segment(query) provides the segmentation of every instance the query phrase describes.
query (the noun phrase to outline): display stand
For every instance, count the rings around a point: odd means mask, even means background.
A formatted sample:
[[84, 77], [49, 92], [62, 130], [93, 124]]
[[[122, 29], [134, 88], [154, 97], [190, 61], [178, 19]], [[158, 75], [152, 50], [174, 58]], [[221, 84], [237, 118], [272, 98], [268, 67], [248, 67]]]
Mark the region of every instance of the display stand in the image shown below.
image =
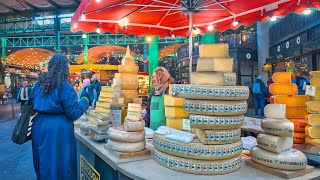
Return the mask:
[[122, 159], [126, 158], [135, 157], [143, 156], [152, 154], [151, 153], [151, 151], [149, 149], [145, 148], [144, 150], [135, 152], [122, 152], [114, 151], [107, 147], [109, 146], [105, 145], [104, 147], [112, 154], [118, 158]]

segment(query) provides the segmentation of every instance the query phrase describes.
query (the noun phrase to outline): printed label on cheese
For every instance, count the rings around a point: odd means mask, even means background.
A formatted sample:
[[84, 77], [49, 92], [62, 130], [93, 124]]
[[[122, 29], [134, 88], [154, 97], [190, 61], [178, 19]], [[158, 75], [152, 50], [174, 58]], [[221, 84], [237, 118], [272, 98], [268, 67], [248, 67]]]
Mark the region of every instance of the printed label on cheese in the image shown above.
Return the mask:
[[274, 83], [270, 85], [269, 88], [270, 93], [274, 95], [297, 95], [298, 93], [298, 89], [296, 84], [283, 84], [285, 83], [281, 84]]
[[112, 150], [122, 152], [134, 152], [141, 151], [146, 148], [145, 147], [146, 143], [145, 140], [138, 142], [120, 142], [109, 139], [108, 139], [107, 143], [105, 147], [106, 147]]
[[277, 72], [272, 75], [272, 79], [274, 83], [286, 83], [290, 84], [291, 82], [291, 72]]
[[124, 124], [125, 130], [129, 132], [141, 131], [144, 130], [145, 125], [145, 121], [143, 120], [137, 121], [133, 121], [129, 119], [125, 119]]
[[281, 119], [286, 118], [286, 105], [284, 104], [269, 104], [265, 106], [264, 111], [266, 117], [269, 118], [277, 118]]
[[315, 138], [319, 139], [320, 137], [320, 127], [308, 126], [310, 125], [306, 126], [305, 131], [306, 135], [307, 135], [312, 138]]
[[320, 114], [309, 114], [311, 115], [307, 115], [306, 118], [306, 123], [307, 123], [312, 126], [320, 126]]
[[275, 95], [277, 96], [272, 96], [274, 97], [273, 104], [286, 104], [288, 106], [305, 106], [305, 104], [309, 101], [309, 97], [305, 95], [295, 95], [291, 96], [287, 95]]
[[310, 113], [320, 113], [320, 101], [308, 101], [310, 102], [306, 103], [307, 107], [307, 111]]
[[191, 131], [189, 130], [191, 130], [190, 125], [190, 120], [188, 119], [183, 119], [183, 128], [182, 126], [183, 130]]
[[196, 134], [199, 140], [204, 144], [228, 144], [233, 143], [239, 141], [241, 133], [241, 131], [240, 129], [222, 130], [209, 130], [197, 129], [196, 132]]
[[165, 107], [165, 115], [166, 117], [181, 118], [189, 118], [189, 113], [185, 112], [183, 108], [181, 107]]
[[294, 124], [290, 121], [286, 119], [281, 119], [283, 120], [277, 119], [270, 119], [266, 118], [261, 121], [261, 127], [266, 133], [278, 136], [287, 137], [293, 137], [294, 129]]
[[199, 56], [200, 58], [207, 57], [220, 57], [225, 58], [229, 57], [229, 51], [228, 44], [203, 44], [197, 47], [199, 47]]
[[230, 159], [213, 161], [209, 160], [197, 160], [186, 158], [182, 158], [170, 155], [162, 152], [156, 149], [154, 149], [154, 158], [157, 162], [163, 166], [173, 170], [187, 173], [198, 174], [208, 175], [219, 174], [225, 174], [233, 172], [241, 168], [241, 156], [238, 156]]
[[203, 85], [181, 84], [173, 84], [172, 87], [172, 92], [174, 96], [179, 97], [198, 100], [198, 99], [209, 100], [244, 100], [248, 99], [249, 95], [249, 88], [246, 86], [223, 86]]
[[184, 103], [184, 98], [173, 97], [170, 95], [164, 95], [164, 104], [165, 106], [174, 107], [183, 107]]
[[237, 129], [241, 127], [244, 122], [244, 117], [243, 115], [239, 116], [209, 116], [197, 115], [191, 114], [189, 120], [190, 118], [190, 124], [191, 128], [206, 129]]
[[235, 86], [236, 84], [237, 79], [236, 78], [236, 73], [232, 73], [214, 72], [192, 72], [190, 78], [190, 84], [197, 85], [207, 85], [226, 86]]
[[126, 118], [134, 121], [140, 121], [141, 119], [141, 112], [137, 112], [129, 111], [128, 110]]
[[293, 145], [293, 138], [291, 137], [282, 137], [266, 134], [259, 134], [257, 137], [257, 142], [259, 147], [272, 152], [279, 153], [286, 150], [291, 148]]
[[184, 109], [188, 112], [195, 114], [212, 115], [241, 115], [247, 112], [247, 102], [245, 101], [213, 101], [197, 100], [193, 100], [185, 99]]
[[304, 133], [305, 131], [305, 126], [307, 126], [307, 124], [304, 119], [289, 119], [290, 121], [294, 123], [294, 131], [296, 132], [300, 132]]
[[140, 131], [132, 132], [128, 132], [126, 131], [124, 126], [116, 126], [109, 128], [107, 133], [109, 138], [115, 141], [124, 142], [136, 142], [143, 141], [145, 138], [145, 132], [144, 130]]
[[197, 62], [197, 66], [196, 71], [199, 72], [213, 72], [211, 71], [220, 72], [232, 72], [233, 70], [233, 58], [225, 58], [209, 57], [205, 57], [203, 58], [199, 58]]
[[141, 104], [129, 103], [128, 104], [128, 111], [135, 112], [141, 112]]
[[182, 143], [164, 138], [163, 136], [158, 134], [154, 134], [154, 147], [158, 150], [171, 155], [181, 157], [194, 159], [211, 160], [218, 160], [229, 159], [241, 155], [242, 149], [242, 142], [241, 140], [234, 143], [223, 145], [203, 145], [198, 139], [194, 139], [192, 142], [185, 144], [187, 143]]

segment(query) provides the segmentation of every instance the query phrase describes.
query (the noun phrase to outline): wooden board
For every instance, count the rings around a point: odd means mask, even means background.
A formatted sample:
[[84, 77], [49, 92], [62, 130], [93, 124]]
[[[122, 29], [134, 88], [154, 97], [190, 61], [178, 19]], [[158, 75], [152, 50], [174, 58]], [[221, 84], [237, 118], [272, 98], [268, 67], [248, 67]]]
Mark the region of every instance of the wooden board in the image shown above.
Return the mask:
[[[151, 151], [149, 149], [145, 148], [144, 150], [135, 152], [130, 152], [128, 153], [124, 152], [120, 152], [112, 150], [108, 148], [106, 148], [107, 150], [118, 158], [122, 159], [127, 158], [142, 156], [149, 155], [151, 154]], [[106, 145], [105, 147], [107, 147]]]
[[292, 171], [282, 170], [276, 169], [259, 164], [250, 159], [245, 159], [245, 163], [246, 165], [264, 172], [272, 174], [276, 176], [278, 176], [287, 179], [291, 179], [297, 177], [298, 177], [314, 172], [314, 167], [312, 166], [307, 165], [307, 167], [306, 168], [302, 170]]

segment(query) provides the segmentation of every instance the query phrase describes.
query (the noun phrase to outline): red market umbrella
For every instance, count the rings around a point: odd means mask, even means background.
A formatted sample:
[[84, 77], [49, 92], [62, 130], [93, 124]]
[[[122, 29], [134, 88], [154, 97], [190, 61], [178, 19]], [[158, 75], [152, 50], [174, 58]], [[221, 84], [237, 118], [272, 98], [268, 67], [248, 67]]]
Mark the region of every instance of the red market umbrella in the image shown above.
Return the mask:
[[[253, 23], [259, 21], [267, 21], [270, 17], [283, 16], [291, 12], [301, 13], [308, 8], [320, 8], [320, 4], [319, 0], [82, 0], [71, 21], [71, 31], [75, 32], [78, 31], [91, 32], [96, 31], [100, 33], [108, 32], [113, 33], [119, 33], [141, 35], [156, 35], [161, 37], [170, 36], [189, 36], [192, 31], [202, 34], [206, 32], [215, 31], [224, 31], [230, 28], [236, 28], [241, 25], [249, 26]], [[189, 58], [192, 60], [192, 38], [189, 38]], [[193, 61], [190, 61], [191, 66]]]

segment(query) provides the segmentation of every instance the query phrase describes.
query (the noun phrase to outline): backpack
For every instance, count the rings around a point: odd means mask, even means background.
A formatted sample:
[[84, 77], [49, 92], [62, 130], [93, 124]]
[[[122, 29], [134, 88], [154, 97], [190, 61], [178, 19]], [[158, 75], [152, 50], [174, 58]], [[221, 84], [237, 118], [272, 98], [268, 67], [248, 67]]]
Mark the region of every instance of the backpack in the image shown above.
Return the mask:
[[258, 94], [262, 94], [261, 87], [259, 82], [254, 82], [252, 86], [253, 95], [254, 93], [255, 95]]
[[84, 89], [87, 93], [89, 97], [87, 98], [89, 98], [90, 106], [93, 105], [97, 98], [97, 92], [93, 87], [92, 85], [88, 85], [90, 86], [86, 86]]

